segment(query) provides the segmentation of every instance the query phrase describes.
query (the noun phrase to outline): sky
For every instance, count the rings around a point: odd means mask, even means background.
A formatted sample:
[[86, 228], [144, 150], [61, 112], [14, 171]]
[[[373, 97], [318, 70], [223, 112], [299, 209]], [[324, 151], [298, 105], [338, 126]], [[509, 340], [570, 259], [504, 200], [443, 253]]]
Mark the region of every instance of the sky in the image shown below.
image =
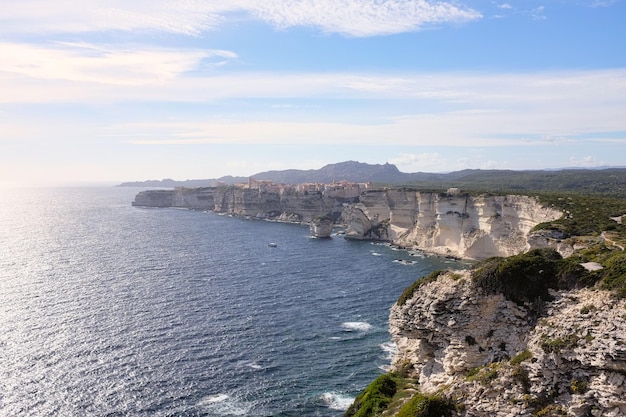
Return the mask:
[[351, 160], [375, 164], [394, 163], [402, 172], [448, 172], [467, 168], [523, 170], [626, 165], [626, 0], [261, 0], [22, 0], [0, 2], [0, 185], [50, 185], [104, 183], [170, 178], [179, 180], [217, 178], [225, 175], [248, 176], [267, 170], [317, 169], [327, 164]]

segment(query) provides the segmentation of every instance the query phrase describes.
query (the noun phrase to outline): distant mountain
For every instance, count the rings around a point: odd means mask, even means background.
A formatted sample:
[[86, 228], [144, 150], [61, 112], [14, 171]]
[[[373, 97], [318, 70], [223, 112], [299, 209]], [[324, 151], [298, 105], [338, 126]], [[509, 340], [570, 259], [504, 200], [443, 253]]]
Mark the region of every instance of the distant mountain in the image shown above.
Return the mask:
[[[276, 183], [293, 184], [312, 182], [317, 183], [330, 183], [343, 180], [354, 182], [370, 182], [378, 186], [389, 185], [413, 187], [422, 189], [441, 190], [451, 187], [456, 187], [470, 191], [511, 192], [555, 191], [602, 194], [626, 198], [626, 168], [544, 170], [523, 171], [503, 170], [484, 170], [470, 169], [448, 173], [402, 173], [394, 164], [370, 164], [352, 161], [327, 165], [317, 170], [291, 170], [261, 172], [250, 176], [258, 180], [270, 180]], [[248, 177], [237, 177], [227, 176], [216, 179], [177, 181], [170, 179], [123, 183], [119, 186], [163, 187], [168, 188], [181, 186], [188, 187], [216, 186], [220, 184], [234, 184], [248, 181]]]
[[325, 183], [330, 183], [343, 180], [354, 182], [401, 183], [409, 180], [412, 174], [401, 173], [396, 166], [391, 164], [370, 164], [353, 161], [348, 161], [339, 163], [326, 165], [320, 169], [314, 170], [298, 170], [270, 171], [258, 173], [251, 177], [260, 180], [270, 180], [276, 183], [293, 184], [310, 182]]

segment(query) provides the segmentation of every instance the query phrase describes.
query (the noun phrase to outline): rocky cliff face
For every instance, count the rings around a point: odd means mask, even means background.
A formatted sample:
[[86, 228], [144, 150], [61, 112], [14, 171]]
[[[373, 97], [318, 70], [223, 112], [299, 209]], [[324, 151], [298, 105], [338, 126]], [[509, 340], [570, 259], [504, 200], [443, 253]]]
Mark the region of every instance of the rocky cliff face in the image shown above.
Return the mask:
[[[563, 214], [559, 211], [542, 207], [533, 197], [521, 196], [452, 196], [435, 193], [424, 193], [408, 190], [377, 190], [363, 193], [360, 199], [360, 211], [374, 224], [388, 222], [386, 234], [394, 243], [404, 247], [413, 247], [440, 254], [472, 259], [482, 259], [493, 256], [508, 256], [522, 252], [531, 248], [528, 240], [531, 229], [539, 223], [557, 219]], [[364, 224], [362, 217], [359, 213], [347, 221], [349, 228], [352, 223]], [[358, 226], [355, 230], [354, 236], [364, 227]]]
[[608, 292], [589, 289], [553, 292], [554, 300], [545, 304], [538, 316], [536, 306], [515, 304], [500, 294], [484, 294], [473, 285], [467, 271], [455, 271], [439, 276], [436, 281], [423, 284], [403, 305], [393, 305], [390, 315], [390, 332], [399, 349], [392, 364], [395, 369], [407, 371], [419, 381], [420, 391], [430, 393], [442, 393], [456, 401], [459, 416], [557, 416], [626, 416], [626, 317], [625, 302], [612, 297]]
[[[530, 231], [536, 224], [560, 218], [562, 212], [542, 207], [534, 198], [523, 196], [452, 196], [435, 193], [424, 193], [413, 190], [393, 189], [368, 190], [360, 195], [356, 204], [353, 198], [344, 198], [337, 194], [288, 192], [282, 193], [234, 187], [184, 189], [143, 191], [136, 196], [134, 205], [156, 207], [183, 207], [257, 218], [267, 218], [308, 223], [315, 217], [330, 214], [332, 218], [340, 218], [347, 227], [346, 238], [364, 240], [386, 240], [406, 248], [416, 248], [443, 255], [474, 259], [481, 259], [493, 256], [509, 256], [529, 249], [553, 244], [557, 239], [536, 234], [531, 236]], [[565, 253], [568, 247], [558, 248]]]
[[345, 198], [337, 194], [325, 194], [320, 192], [304, 193], [282, 193], [235, 187], [207, 187], [203, 188], [178, 188], [171, 190], [150, 190], [137, 193], [133, 206], [156, 207], [170, 207], [206, 210], [246, 217], [263, 218], [269, 218], [283, 221], [304, 222], [310, 222], [314, 217], [329, 214], [336, 218], [340, 216], [345, 204], [354, 200], [354, 198]]

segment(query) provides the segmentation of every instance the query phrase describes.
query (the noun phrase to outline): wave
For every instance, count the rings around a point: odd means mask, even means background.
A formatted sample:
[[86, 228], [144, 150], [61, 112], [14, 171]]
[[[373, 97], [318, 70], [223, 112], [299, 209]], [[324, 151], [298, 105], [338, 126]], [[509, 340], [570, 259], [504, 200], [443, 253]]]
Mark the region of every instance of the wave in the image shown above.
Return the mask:
[[366, 322], [345, 322], [340, 325], [346, 330], [344, 331], [361, 331], [363, 332], [368, 331], [374, 327], [370, 324]]
[[394, 355], [398, 352], [398, 348], [396, 344], [392, 341], [391, 341], [380, 344], [379, 346], [383, 352], [384, 354], [384, 358], [390, 360], [392, 359]]
[[216, 415], [225, 416], [241, 416], [249, 414], [249, 408], [239, 401], [230, 397], [229, 395], [221, 393], [220, 394], [210, 395], [201, 399], [196, 405], [204, 410]]
[[344, 411], [348, 409], [353, 402], [354, 398], [346, 395], [333, 392], [328, 392], [321, 395], [320, 398], [325, 405], [330, 409], [335, 410]]

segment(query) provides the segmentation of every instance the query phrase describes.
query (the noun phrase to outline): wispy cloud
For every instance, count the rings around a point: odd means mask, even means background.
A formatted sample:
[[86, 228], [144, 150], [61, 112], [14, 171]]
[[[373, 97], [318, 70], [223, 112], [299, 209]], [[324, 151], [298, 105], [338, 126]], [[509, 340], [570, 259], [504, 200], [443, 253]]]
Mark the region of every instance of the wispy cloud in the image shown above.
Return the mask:
[[529, 13], [533, 20], [544, 20], [548, 18], [545, 14], [545, 6], [539, 6], [535, 8], [530, 10]]
[[610, 7], [617, 3], [618, 0], [592, 0], [591, 5], [591, 7], [595, 7], [593, 8], [600, 7]]
[[456, 2], [435, 2], [423, 0], [404, 1], [398, 0], [377, 1], [373, 0], [309, 0], [299, 1], [287, 0], [285, 1], [269, 1], [257, 6], [252, 7], [248, 6], [254, 14], [278, 27], [306, 26], [317, 27], [326, 32], [344, 34], [357, 37], [390, 34], [420, 30], [423, 26], [452, 22], [464, 22], [479, 19], [483, 16], [477, 11], [459, 6]]
[[3, 24], [0, 33], [10, 34], [21, 33], [73, 33], [107, 31], [111, 30], [122, 31], [145, 30], [195, 36], [223, 25], [233, 16], [242, 14], [262, 20], [278, 28], [286, 28], [299, 26], [314, 27], [324, 32], [337, 33], [358, 37], [375, 36], [419, 30], [425, 26], [436, 24], [465, 22], [480, 19], [482, 14], [472, 9], [461, 6], [456, 2], [416, 0], [270, 0], [261, 2], [256, 0], [232, 0], [227, 2], [219, 0], [193, 1], [187, 0], [94, 0], [79, 4], [70, 0], [21, 0], [2, 11]]
[[236, 54], [230, 51], [214, 50], [179, 50], [155, 48], [118, 48], [82, 43], [57, 43], [46, 46], [0, 42], [0, 54], [3, 58], [0, 64], [0, 73], [7, 73], [35, 79], [40, 79], [123, 85], [140, 85], [169, 80], [194, 69], [204, 60], [214, 57], [225, 59], [236, 59]]

